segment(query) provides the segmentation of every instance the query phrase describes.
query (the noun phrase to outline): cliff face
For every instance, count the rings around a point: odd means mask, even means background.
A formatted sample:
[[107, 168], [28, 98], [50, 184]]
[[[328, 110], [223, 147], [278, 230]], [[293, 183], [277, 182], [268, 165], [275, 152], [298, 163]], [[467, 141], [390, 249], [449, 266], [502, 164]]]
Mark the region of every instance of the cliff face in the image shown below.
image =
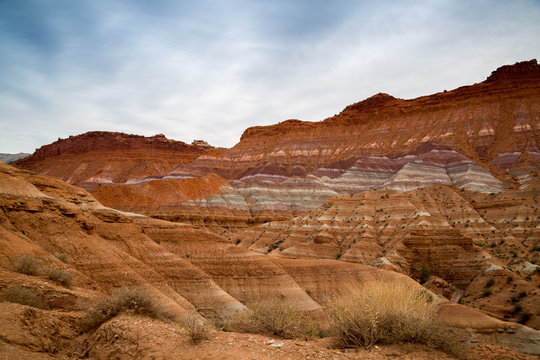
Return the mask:
[[37, 149], [33, 155], [17, 162], [16, 166], [57, 177], [69, 183], [78, 185], [89, 189], [98, 184], [109, 183], [131, 183], [139, 181], [147, 177], [165, 175], [180, 164], [192, 161], [206, 151], [206, 146], [189, 145], [179, 141], [169, 140], [163, 135], [148, 137], [120, 133], [95, 131], [76, 136], [71, 136], [66, 139], [59, 139], [55, 142]]
[[502, 174], [508, 168], [511, 175], [523, 177], [537, 170], [539, 165], [540, 67], [535, 60], [498, 68], [485, 82], [410, 100], [397, 99], [387, 94], [378, 94], [364, 101], [348, 106], [339, 114], [320, 122], [305, 122], [297, 120], [288, 120], [272, 126], [248, 128], [237, 145], [221, 154], [202, 156], [188, 167], [181, 166], [176, 172], [199, 174], [211, 171], [228, 178], [242, 177], [244, 173], [265, 163], [282, 164], [285, 171], [279, 175], [291, 176], [299, 173], [309, 173], [332, 162], [340, 161], [352, 156], [364, 156], [402, 152], [428, 141], [451, 147], [485, 167]]

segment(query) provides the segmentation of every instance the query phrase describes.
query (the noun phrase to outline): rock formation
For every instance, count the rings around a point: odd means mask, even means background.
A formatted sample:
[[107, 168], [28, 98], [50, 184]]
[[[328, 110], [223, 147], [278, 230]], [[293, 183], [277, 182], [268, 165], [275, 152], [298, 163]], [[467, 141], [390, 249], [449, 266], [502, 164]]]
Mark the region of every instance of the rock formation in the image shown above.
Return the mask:
[[[208, 318], [223, 318], [243, 309], [254, 300], [275, 296], [285, 296], [305, 312], [320, 312], [325, 298], [354, 281], [360, 284], [376, 278], [409, 283], [413, 286], [420, 286], [405, 275], [368, 266], [332, 260], [302, 260], [264, 255], [235, 245], [221, 237], [201, 228], [153, 219], [104, 207], [84, 190], [47, 176], [37, 175], [0, 163], [0, 274], [0, 289], [16, 286], [23, 286], [34, 290], [44, 297], [47, 310], [43, 311], [16, 304], [0, 306], [1, 317], [10, 322], [13, 329], [9, 334], [0, 325], [0, 346], [13, 350], [56, 352], [75, 346], [73, 328], [77, 326], [78, 312], [84, 309], [91, 300], [118, 287], [133, 286], [144, 287], [170, 312], [179, 314], [194, 310]], [[486, 336], [486, 323], [489, 329], [500, 328], [502, 337], [507, 345], [518, 348], [525, 339], [521, 332], [525, 332], [529, 340], [539, 342], [538, 335], [534, 330], [514, 323], [505, 323], [463, 306], [450, 308], [447, 301], [436, 299], [452, 321], [465, 310], [478, 319], [466, 323], [472, 336], [479, 339]], [[75, 280], [66, 288], [50, 280], [45, 273], [27, 275], [14, 271], [14, 265], [22, 255], [32, 256], [43, 268], [58, 269], [74, 274]], [[25, 335], [29, 328], [19, 326], [17, 318], [21, 316], [26, 321], [45, 321], [57, 330], [49, 334], [33, 332], [31, 336]], [[61, 326], [65, 328], [64, 337], [57, 338]], [[524, 351], [535, 352], [529, 345]], [[33, 340], [39, 345], [29, 345]]]
[[161, 134], [150, 137], [109, 132], [94, 131], [63, 139], [59, 139], [55, 142], [37, 149], [33, 155], [17, 162], [16, 166], [57, 177], [69, 183], [90, 189], [99, 184], [130, 184], [137, 183], [146, 178], [165, 175], [180, 164], [192, 161], [205, 152], [208, 146], [189, 145], [179, 141], [170, 140]]

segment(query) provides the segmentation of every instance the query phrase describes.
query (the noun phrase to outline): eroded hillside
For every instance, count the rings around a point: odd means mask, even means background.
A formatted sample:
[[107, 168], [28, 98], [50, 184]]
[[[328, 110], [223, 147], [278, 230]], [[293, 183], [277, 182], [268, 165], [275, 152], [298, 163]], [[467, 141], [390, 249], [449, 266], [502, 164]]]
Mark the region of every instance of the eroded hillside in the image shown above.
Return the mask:
[[[243, 309], [254, 300], [281, 295], [294, 303], [303, 311], [313, 313], [324, 312], [324, 299], [353, 282], [361, 284], [376, 278], [419, 285], [405, 275], [364, 265], [332, 260], [303, 260], [269, 256], [240, 247], [206, 230], [188, 225], [167, 222], [105, 208], [85, 191], [49, 177], [21, 171], [0, 162], [0, 228], [2, 239], [0, 243], [0, 286], [2, 290], [17, 286], [32, 290], [44, 299], [46, 310], [37, 310], [21, 305], [1, 305], [2, 317], [9, 320], [10, 331], [0, 327], [2, 347], [12, 353], [58, 353], [63, 356], [73, 355], [89, 339], [78, 331], [79, 314], [92, 301], [116, 288], [137, 286], [145, 289], [171, 313], [180, 315], [190, 312], [211, 319], [222, 319]], [[472, 309], [437, 298], [441, 310], [452, 326], [467, 327], [478, 341], [489, 340], [491, 329], [502, 329], [498, 336], [506, 345], [534, 353], [535, 345], [524, 348], [523, 341], [540, 341], [540, 336], [532, 329], [513, 323], [500, 321]], [[16, 271], [15, 265], [24, 255], [35, 259], [43, 269], [54, 269], [70, 273], [74, 279], [68, 284], [60, 284], [45, 273], [26, 274]], [[40, 322], [49, 323], [50, 332], [41, 334], [32, 329]]]

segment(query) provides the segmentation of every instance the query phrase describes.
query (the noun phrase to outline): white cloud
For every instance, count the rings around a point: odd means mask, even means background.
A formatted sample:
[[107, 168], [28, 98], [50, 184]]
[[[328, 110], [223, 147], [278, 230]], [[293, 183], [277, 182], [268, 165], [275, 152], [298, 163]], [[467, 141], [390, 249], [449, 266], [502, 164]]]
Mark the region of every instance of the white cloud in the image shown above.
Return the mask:
[[0, 44], [9, 51], [0, 56], [0, 152], [30, 151], [57, 138], [94, 130], [107, 130], [150, 135], [161, 133], [178, 140], [204, 139], [217, 146], [233, 146], [247, 126], [272, 124], [290, 118], [317, 121], [339, 112], [348, 104], [362, 100], [378, 92], [386, 92], [397, 97], [410, 98], [481, 81], [499, 66], [533, 58], [539, 53], [540, 7], [536, 2], [428, 2], [386, 2], [375, 5], [369, 2], [300, 2], [293, 6], [290, 2], [165, 2], [147, 8], [111, 2], [93, 2], [86, 9], [73, 5], [64, 11], [38, 9], [33, 12], [25, 8], [14, 15], [32, 20], [43, 17], [41, 13], [49, 11], [50, 21], [36, 21], [36, 29], [18, 28], [15, 21], [0, 23]]

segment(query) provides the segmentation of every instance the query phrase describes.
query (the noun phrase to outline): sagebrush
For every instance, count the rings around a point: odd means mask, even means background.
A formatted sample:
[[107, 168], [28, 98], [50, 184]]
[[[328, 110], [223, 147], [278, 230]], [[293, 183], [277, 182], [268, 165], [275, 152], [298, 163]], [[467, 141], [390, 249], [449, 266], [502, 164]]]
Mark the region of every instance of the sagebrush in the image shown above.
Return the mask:
[[374, 281], [361, 286], [352, 288], [342, 294], [335, 296], [328, 304], [331, 319], [330, 332], [334, 337], [336, 346], [345, 348], [358, 347], [370, 348], [377, 343], [399, 343], [408, 342], [425, 344], [440, 349], [458, 357], [462, 357], [460, 338], [440, 322], [437, 313], [437, 307], [433, 304], [431, 296], [426, 290], [415, 288], [407, 284], [395, 282]]
[[0, 302], [5, 301], [30, 306], [42, 309], [46, 309], [46, 302], [44, 298], [32, 289], [23, 287], [15, 286], [11, 286], [0, 291]]
[[103, 323], [123, 312], [129, 312], [154, 318], [161, 319], [172, 319], [173, 316], [156, 303], [155, 299], [143, 289], [137, 288], [123, 288], [115, 291], [109, 296], [105, 297], [98, 301], [89, 308], [84, 316], [81, 320], [81, 325], [84, 330], [90, 330], [98, 327]]
[[308, 315], [299, 310], [297, 306], [289, 301], [284, 297], [274, 297], [251, 304], [248, 311], [238, 314], [236, 318], [229, 324], [232, 331], [257, 333], [287, 338], [313, 338], [319, 333], [319, 329], [314, 319]]
[[209, 338], [209, 333], [212, 327], [207, 321], [199, 316], [192, 314], [188, 314], [182, 318], [180, 322], [183, 327], [193, 343], [197, 344], [201, 341]]
[[61, 285], [67, 288], [70, 288], [72, 284], [73, 278], [73, 274], [67, 271], [59, 269], [48, 269], [47, 274], [48, 278], [56, 283]]
[[24, 255], [16, 260], [14, 266], [14, 270], [19, 273], [27, 275], [35, 276], [39, 275], [41, 268], [40, 261], [28, 255]]

